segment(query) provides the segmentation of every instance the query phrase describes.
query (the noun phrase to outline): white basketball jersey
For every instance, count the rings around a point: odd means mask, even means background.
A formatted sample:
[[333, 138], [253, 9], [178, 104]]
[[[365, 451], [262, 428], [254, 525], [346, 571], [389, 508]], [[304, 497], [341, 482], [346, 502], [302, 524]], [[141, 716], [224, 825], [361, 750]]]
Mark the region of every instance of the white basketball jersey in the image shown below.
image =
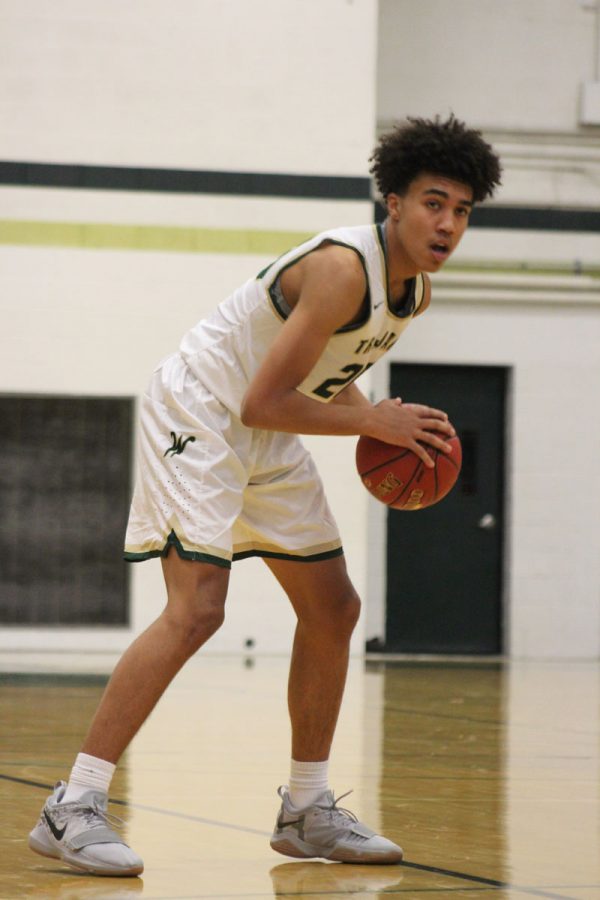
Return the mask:
[[380, 225], [337, 228], [323, 232], [281, 256], [254, 279], [249, 280], [218, 306], [214, 313], [197, 324], [182, 340], [180, 352], [195, 375], [225, 406], [239, 416], [243, 396], [250, 382], [290, 312], [278, 289], [278, 277], [284, 270], [324, 243], [333, 243], [353, 249], [360, 256], [365, 272], [367, 284], [364, 312], [359, 322], [343, 327], [333, 334], [316, 364], [297, 389], [304, 394], [320, 402], [328, 402], [364, 372], [394, 344], [421, 306], [424, 290], [423, 275], [411, 280], [405, 301], [399, 311], [393, 308], [389, 294], [383, 230]]

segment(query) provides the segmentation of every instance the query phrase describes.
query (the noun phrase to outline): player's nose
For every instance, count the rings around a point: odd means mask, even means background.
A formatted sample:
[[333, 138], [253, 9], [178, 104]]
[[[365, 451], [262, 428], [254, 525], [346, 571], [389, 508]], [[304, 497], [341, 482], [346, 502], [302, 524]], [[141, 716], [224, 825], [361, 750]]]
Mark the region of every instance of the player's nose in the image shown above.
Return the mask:
[[454, 233], [455, 229], [455, 221], [451, 211], [444, 211], [442, 214], [438, 223], [438, 230], [443, 233], [449, 235]]

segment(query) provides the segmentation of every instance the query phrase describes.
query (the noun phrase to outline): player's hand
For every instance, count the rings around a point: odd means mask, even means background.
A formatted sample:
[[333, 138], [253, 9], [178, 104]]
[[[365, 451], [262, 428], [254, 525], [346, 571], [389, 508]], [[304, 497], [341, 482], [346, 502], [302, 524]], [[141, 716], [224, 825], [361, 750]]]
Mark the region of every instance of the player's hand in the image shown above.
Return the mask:
[[431, 446], [445, 453], [451, 453], [452, 449], [443, 436], [453, 437], [456, 433], [445, 412], [428, 406], [412, 403], [403, 403], [401, 398], [384, 399], [376, 405], [373, 426], [370, 435], [386, 442], [412, 450], [424, 463], [427, 467], [433, 467], [434, 463], [423, 444]]

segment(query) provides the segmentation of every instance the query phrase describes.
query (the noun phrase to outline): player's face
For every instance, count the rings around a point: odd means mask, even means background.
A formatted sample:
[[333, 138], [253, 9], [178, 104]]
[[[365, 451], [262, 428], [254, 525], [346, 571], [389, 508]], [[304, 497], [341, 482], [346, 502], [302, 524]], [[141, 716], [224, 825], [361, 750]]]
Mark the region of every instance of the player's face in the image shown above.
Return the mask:
[[387, 195], [388, 211], [403, 266], [413, 274], [419, 271], [436, 272], [445, 263], [460, 241], [466, 229], [473, 204], [473, 192], [469, 186], [434, 174], [424, 173], [411, 182], [408, 191], [402, 196], [393, 194]]

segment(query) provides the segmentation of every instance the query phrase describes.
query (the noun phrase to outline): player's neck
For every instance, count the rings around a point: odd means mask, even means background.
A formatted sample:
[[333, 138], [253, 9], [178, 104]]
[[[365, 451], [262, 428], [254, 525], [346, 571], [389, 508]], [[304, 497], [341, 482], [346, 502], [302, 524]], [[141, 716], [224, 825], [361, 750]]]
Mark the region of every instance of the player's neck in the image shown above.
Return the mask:
[[396, 233], [388, 216], [383, 225], [389, 288], [391, 296], [397, 296], [403, 293], [405, 282], [410, 279], [416, 277], [420, 270], [406, 252]]

